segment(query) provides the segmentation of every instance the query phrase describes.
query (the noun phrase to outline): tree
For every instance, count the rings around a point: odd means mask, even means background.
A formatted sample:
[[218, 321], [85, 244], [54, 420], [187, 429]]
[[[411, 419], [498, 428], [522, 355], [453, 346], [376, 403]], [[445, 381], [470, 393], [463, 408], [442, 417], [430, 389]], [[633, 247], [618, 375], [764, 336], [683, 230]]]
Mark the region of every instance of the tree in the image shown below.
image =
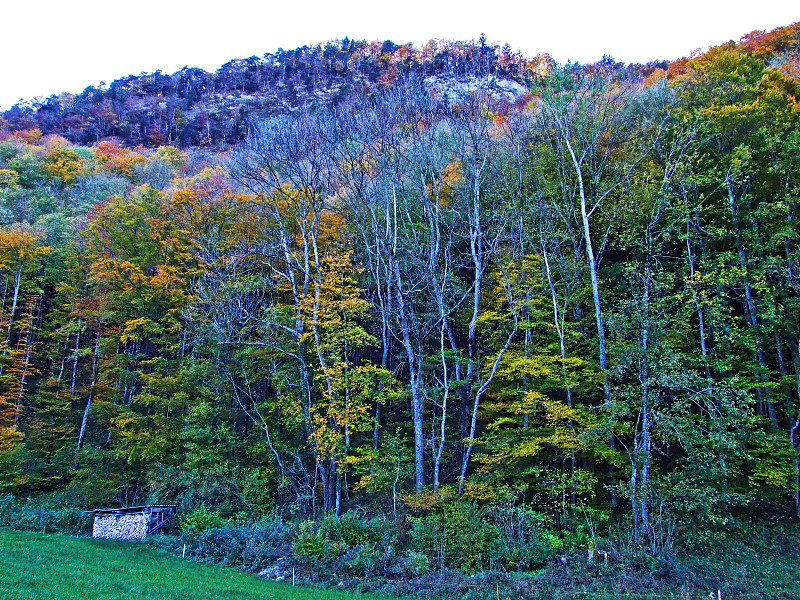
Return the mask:
[[[538, 85], [540, 129], [547, 133], [555, 162], [558, 186], [562, 191], [564, 204], [557, 207], [565, 219], [574, 220], [580, 231], [591, 284], [600, 371], [603, 375], [603, 391], [606, 405], [610, 405], [612, 398], [608, 375], [608, 353], [599, 275], [601, 257], [616, 217], [618, 199], [642, 162], [649, 154], [662, 132], [664, 115], [640, 110], [640, 93], [636, 85], [614, 80], [606, 69], [581, 70], [571, 64], [561, 69], [555, 70]], [[612, 493], [612, 506], [617, 501]], [[610, 441], [613, 450], [613, 434]]]
[[3, 387], [0, 403], [2, 413], [15, 424], [19, 420], [26, 391], [26, 382], [33, 369], [32, 358], [41, 321], [41, 301], [43, 293], [39, 286], [43, 266], [42, 261], [50, 251], [50, 247], [44, 245], [42, 235], [22, 227], [0, 232], [0, 273], [4, 278], [4, 291], [0, 311], [0, 326], [2, 330], [2, 355], [0, 359], [0, 377]]

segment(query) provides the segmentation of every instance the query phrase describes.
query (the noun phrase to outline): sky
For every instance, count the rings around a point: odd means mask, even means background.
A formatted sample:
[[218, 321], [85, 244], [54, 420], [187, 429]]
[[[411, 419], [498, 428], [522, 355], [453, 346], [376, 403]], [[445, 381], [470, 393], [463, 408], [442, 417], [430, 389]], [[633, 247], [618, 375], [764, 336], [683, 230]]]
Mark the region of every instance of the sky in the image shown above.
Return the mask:
[[419, 46], [431, 39], [471, 40], [484, 34], [490, 43], [507, 44], [527, 57], [547, 52], [558, 61], [594, 62], [606, 54], [624, 62], [645, 62], [658, 59], [674, 59], [739, 37], [754, 30], [766, 30], [800, 21], [800, 4], [795, 0], [593, 0], [496, 0], [445, 2], [434, 0], [371, 1], [361, 0], [217, 0], [39, 0], [35, 2], [7, 2], [0, 12], [4, 25], [0, 34], [0, 108], [6, 109], [19, 100], [71, 92], [129, 75], [159, 70], [170, 74], [186, 66], [214, 71], [226, 61], [343, 38], [392, 41], [398, 44], [411, 42]]

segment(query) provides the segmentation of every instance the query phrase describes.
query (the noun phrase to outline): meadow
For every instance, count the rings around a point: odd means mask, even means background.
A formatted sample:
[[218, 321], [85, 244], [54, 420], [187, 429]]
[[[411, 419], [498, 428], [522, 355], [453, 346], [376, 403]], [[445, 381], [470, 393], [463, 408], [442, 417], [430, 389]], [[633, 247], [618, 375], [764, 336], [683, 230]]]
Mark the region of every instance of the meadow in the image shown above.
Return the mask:
[[75, 600], [118, 600], [122, 598], [135, 598], [143, 600], [227, 600], [234, 598], [241, 600], [346, 600], [357, 597], [364, 600], [375, 600], [377, 596], [311, 588], [269, 581], [231, 568], [199, 564], [135, 543], [4, 530], [0, 530], [0, 600]]

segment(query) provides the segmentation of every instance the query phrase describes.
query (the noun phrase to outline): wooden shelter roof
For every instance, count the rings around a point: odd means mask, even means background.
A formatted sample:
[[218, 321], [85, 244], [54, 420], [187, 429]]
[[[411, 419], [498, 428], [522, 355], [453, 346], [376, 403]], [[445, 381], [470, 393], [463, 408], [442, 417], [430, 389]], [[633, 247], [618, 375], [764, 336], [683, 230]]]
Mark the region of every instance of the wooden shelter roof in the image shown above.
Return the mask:
[[176, 505], [142, 505], [142, 506], [108, 508], [98, 508], [91, 511], [96, 515], [126, 514], [135, 513], [146, 513], [150, 514], [155, 512], [172, 513], [176, 507]]

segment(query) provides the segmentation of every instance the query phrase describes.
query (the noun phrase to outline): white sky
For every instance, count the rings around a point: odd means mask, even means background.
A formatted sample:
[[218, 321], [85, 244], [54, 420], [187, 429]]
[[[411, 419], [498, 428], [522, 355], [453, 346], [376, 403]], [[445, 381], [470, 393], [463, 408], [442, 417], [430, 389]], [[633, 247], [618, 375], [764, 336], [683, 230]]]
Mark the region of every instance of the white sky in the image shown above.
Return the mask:
[[169, 74], [187, 65], [212, 71], [229, 60], [341, 38], [383, 40], [420, 45], [432, 38], [464, 40], [477, 39], [482, 32], [491, 43], [508, 43], [528, 57], [544, 51], [559, 61], [592, 62], [607, 54], [627, 63], [683, 57], [693, 50], [723, 43], [757, 29], [766, 30], [800, 21], [800, 3], [794, 0], [494, 0], [444, 2], [433, 0], [368, 1], [364, 0], [225, 0], [214, 2], [207, 0], [39, 0], [35, 2], [11, 1], [2, 6], [3, 24], [0, 34], [0, 108], [7, 108], [17, 101], [66, 91], [73, 92], [131, 74], [159, 70]]

